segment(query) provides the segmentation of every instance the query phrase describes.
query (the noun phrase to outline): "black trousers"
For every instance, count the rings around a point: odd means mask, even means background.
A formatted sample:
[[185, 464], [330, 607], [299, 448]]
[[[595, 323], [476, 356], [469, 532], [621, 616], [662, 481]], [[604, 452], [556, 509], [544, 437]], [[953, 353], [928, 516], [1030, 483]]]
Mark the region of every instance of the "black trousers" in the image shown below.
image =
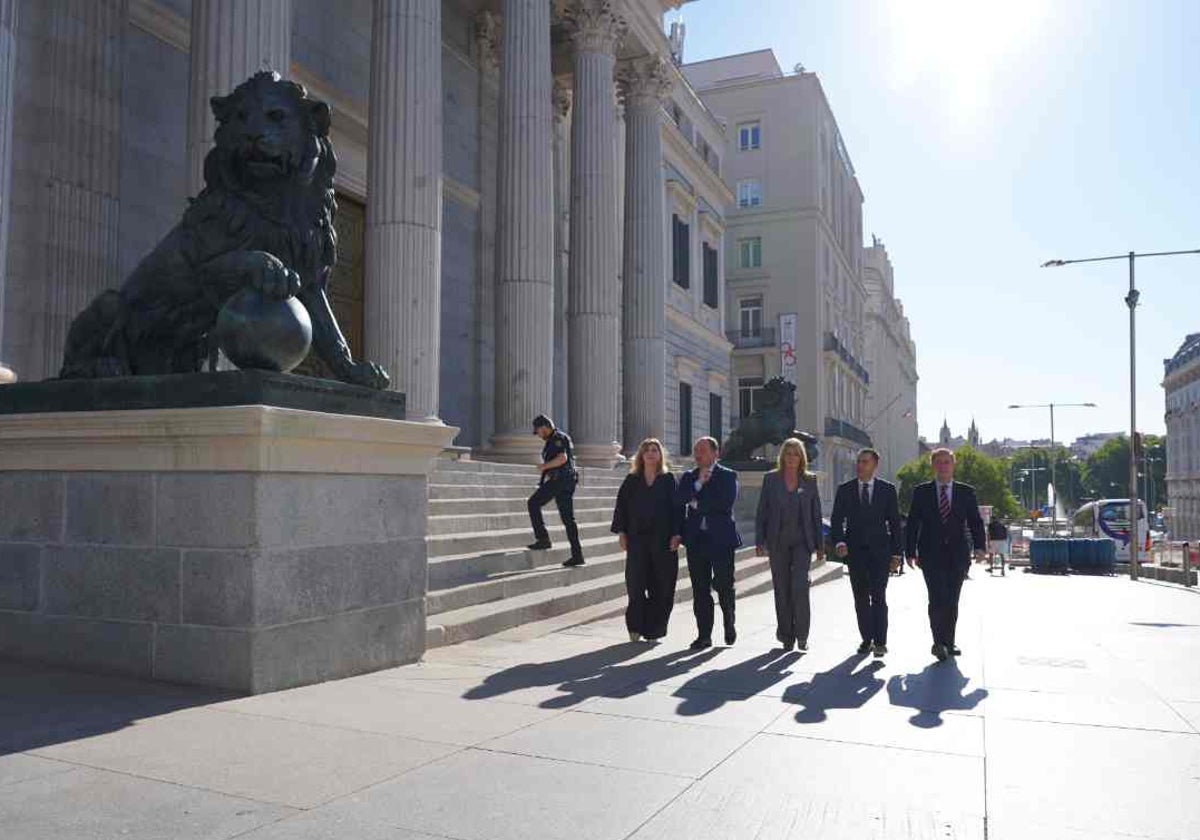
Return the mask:
[[886, 591], [890, 574], [890, 561], [888, 557], [864, 557], [856, 558], [851, 553], [849, 572], [859, 632], [863, 642], [887, 645], [888, 609], [886, 598]]
[[582, 551], [579, 540], [578, 529], [574, 515], [573, 498], [577, 482], [570, 479], [552, 479], [541, 484], [528, 501], [528, 510], [535, 537], [539, 541], [549, 539], [542, 512], [542, 508], [552, 500], [555, 502], [569, 542], [572, 556], [582, 557]]
[[627, 629], [648, 639], [660, 639], [666, 635], [669, 618], [674, 605], [676, 586], [678, 578], [678, 554], [663, 547], [660, 540], [653, 535], [643, 536], [629, 534], [626, 557], [625, 578], [628, 595], [628, 603], [625, 615]]
[[712, 591], [716, 590], [723, 617], [724, 626], [728, 629], [734, 627], [735, 614], [734, 569], [734, 549], [718, 548], [709, 544], [706, 538], [700, 537], [693, 545], [688, 547], [687, 562], [693, 593], [693, 609], [700, 638], [711, 639], [714, 620], [714, 610]]
[[922, 571], [927, 586], [929, 601], [928, 611], [932, 637], [935, 644], [954, 645], [960, 595], [967, 568], [950, 564], [932, 564], [927, 560], [923, 560]]

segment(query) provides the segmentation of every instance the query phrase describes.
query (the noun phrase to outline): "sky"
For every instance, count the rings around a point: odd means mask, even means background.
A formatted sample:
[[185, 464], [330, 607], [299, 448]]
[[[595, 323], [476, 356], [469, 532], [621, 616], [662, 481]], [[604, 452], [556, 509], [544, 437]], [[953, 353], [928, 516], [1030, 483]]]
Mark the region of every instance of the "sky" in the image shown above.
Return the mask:
[[[786, 72], [799, 63], [821, 79], [864, 193], [864, 237], [881, 237], [895, 266], [896, 290], [911, 321], [918, 359], [918, 421], [921, 434], [935, 441], [944, 416], [955, 434], [963, 434], [974, 417], [984, 438], [1043, 438], [1049, 435], [1048, 410], [1008, 410], [1008, 404], [1096, 402], [1097, 407], [1056, 409], [1056, 438], [1068, 442], [1085, 433], [1129, 429], [1128, 265], [1126, 261], [1041, 269], [1046, 260], [1200, 248], [1200, 1], [1176, 0], [697, 0], [679, 10], [687, 27], [685, 62], [771, 47]], [[1163, 360], [1173, 355], [1189, 332], [1200, 332], [1200, 255], [1146, 259], [1137, 261], [1137, 413], [1140, 432], [1164, 433]]]

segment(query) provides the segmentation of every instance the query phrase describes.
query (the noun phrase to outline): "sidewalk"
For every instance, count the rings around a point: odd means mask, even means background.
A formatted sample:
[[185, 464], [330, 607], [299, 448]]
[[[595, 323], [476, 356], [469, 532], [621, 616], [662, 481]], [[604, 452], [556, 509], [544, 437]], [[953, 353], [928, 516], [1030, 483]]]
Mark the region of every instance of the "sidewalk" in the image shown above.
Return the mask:
[[1112, 578], [1038, 577], [1019, 572], [993, 579], [977, 568], [965, 588], [959, 643], [965, 655], [955, 663], [931, 664], [920, 574], [892, 579], [892, 654], [881, 662], [858, 656], [848, 580], [815, 587], [812, 652], [781, 654], [774, 645], [770, 594], [741, 600], [737, 646], [691, 653], [691, 610], [677, 607], [670, 637], [659, 646], [628, 644], [619, 618], [524, 639], [521, 632], [432, 651], [423, 664], [271, 695], [235, 699], [183, 689], [0, 664], [0, 838], [90, 838], [458, 840], [684, 840], [867, 840], [871, 838], [988, 838], [992, 840], [1115, 840], [1200, 837], [1200, 595], [1169, 585]]

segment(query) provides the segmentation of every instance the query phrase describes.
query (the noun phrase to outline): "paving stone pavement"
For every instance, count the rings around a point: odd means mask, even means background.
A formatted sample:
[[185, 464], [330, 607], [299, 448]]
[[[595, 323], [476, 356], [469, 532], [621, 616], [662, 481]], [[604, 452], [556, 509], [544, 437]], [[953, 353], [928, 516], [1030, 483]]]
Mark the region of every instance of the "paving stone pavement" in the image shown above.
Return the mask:
[[920, 575], [893, 578], [891, 652], [883, 661], [859, 656], [848, 582], [843, 578], [813, 589], [814, 622], [810, 653], [782, 653], [774, 643], [770, 594], [740, 601], [737, 646], [693, 653], [691, 611], [677, 608], [670, 636], [661, 645], [629, 644], [619, 618], [536, 635], [527, 628], [431, 652], [421, 664], [269, 695], [237, 697], [183, 688], [0, 663], [0, 838], [71, 840], [75, 838], [451, 840], [769, 840], [894, 838], [992, 840], [1196, 840], [1200, 831], [1200, 594], [1169, 585], [1092, 577], [989, 576], [977, 568], [964, 590], [958, 661], [934, 665], [930, 656]]

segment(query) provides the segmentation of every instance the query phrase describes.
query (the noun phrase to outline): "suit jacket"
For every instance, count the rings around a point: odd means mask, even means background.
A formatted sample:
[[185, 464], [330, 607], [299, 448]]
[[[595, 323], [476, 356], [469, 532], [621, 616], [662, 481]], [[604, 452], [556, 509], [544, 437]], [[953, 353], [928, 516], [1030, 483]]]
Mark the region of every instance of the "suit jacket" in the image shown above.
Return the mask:
[[[706, 544], [713, 548], [733, 550], [741, 546], [742, 542], [736, 526], [733, 509], [738, 493], [737, 473], [716, 462], [707, 483], [697, 492], [694, 487], [699, 471], [695, 469], [685, 472], [679, 481], [676, 502], [681, 508], [686, 508], [682, 535], [684, 544], [690, 548], [696, 544], [702, 532], [707, 536]], [[689, 506], [692, 501], [696, 502], [696, 508]]]
[[881, 560], [902, 554], [901, 524], [896, 487], [889, 482], [875, 478], [869, 506], [863, 507], [861, 496], [861, 482], [856, 478], [840, 485], [836, 491], [831, 520], [831, 540], [835, 546], [844, 542], [849, 550], [848, 560], [852, 563], [859, 560]]
[[976, 550], [986, 550], [986, 537], [974, 487], [967, 484], [953, 481], [951, 495], [951, 512], [947, 521], [943, 524], [940, 514], [935, 482], [927, 482], [915, 487], [906, 526], [906, 549], [908, 558], [919, 557], [923, 564], [969, 567], [972, 544]]
[[[758, 502], [755, 524], [755, 545], [767, 547], [769, 551], [775, 551], [782, 547], [782, 534], [788, 491], [781, 473], [777, 470], [765, 473]], [[799, 530], [806, 552], [810, 554], [821, 548], [822, 536], [821, 523], [822, 517], [820, 499], [816, 476], [802, 476], [797, 489], [799, 496]]]

